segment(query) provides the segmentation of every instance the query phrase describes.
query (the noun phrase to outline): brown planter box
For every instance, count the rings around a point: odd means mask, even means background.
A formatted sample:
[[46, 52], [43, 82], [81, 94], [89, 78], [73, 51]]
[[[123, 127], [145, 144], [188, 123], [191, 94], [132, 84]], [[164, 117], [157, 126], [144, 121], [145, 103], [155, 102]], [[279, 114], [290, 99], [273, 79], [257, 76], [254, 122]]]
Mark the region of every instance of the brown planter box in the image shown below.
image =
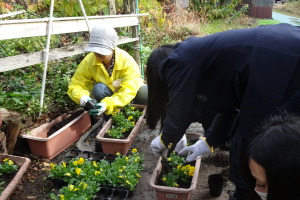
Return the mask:
[[[58, 123], [62, 121], [66, 118], [67, 114], [64, 114], [58, 117], [54, 120], [41, 126], [34, 129], [29, 133], [22, 135], [22, 137], [27, 139], [30, 149], [33, 154], [38, 155], [50, 160], [56, 156], [80, 138], [87, 129], [91, 126], [91, 122], [90, 117], [87, 111], [85, 112], [48, 137], [47, 138], [47, 133], [53, 125]], [[78, 110], [71, 112], [72, 113], [78, 111]]]
[[180, 188], [172, 187], [157, 185], [157, 181], [160, 174], [162, 168], [161, 161], [161, 157], [160, 157], [152, 175], [149, 182], [151, 187], [155, 189], [157, 198], [157, 200], [172, 200], [174, 199], [187, 200], [189, 199], [193, 190], [195, 190], [199, 173], [200, 166], [201, 162], [200, 158], [196, 160], [194, 176], [192, 178], [191, 186], [188, 188]]
[[134, 107], [139, 108], [144, 108], [143, 113], [139, 118], [135, 126], [132, 130], [128, 137], [124, 139], [104, 138], [107, 133], [107, 132], [112, 125], [113, 121], [110, 118], [105, 124], [96, 137], [96, 139], [101, 145], [103, 153], [110, 154], [115, 154], [118, 152], [123, 155], [127, 154], [130, 148], [130, 147], [134, 140], [140, 129], [141, 123], [145, 115], [145, 106], [141, 105], [133, 105]]
[[0, 159], [2, 160], [6, 158], [8, 158], [11, 160], [20, 167], [17, 172], [13, 179], [10, 182], [4, 190], [0, 196], [0, 199], [3, 200], [8, 199], [9, 196], [13, 193], [20, 181], [24, 173], [25, 173], [31, 162], [31, 161], [29, 158], [16, 156], [3, 154], [0, 154]]

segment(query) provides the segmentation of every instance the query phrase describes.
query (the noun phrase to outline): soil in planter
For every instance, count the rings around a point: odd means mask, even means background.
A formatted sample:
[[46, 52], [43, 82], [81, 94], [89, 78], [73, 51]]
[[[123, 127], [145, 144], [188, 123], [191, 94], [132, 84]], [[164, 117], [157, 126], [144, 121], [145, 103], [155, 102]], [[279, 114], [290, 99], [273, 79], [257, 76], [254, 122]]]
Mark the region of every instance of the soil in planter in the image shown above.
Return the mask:
[[[0, 176], [0, 183], [4, 182], [4, 184], [0, 185], [0, 194], [1, 194], [11, 181], [15, 176], [17, 173], [19, 169], [19, 167], [17, 170], [10, 173], [5, 173]], [[4, 189], [1, 189], [2, 188]]]
[[68, 114], [61, 122], [57, 123], [51, 127], [49, 131], [47, 133], [47, 137], [51, 136], [54, 133], [75, 119], [79, 116], [85, 111], [83, 110], [79, 110], [73, 113]]
[[[15, 176], [19, 170], [20, 168], [20, 166], [17, 167], [19, 168], [15, 171], [13, 171], [9, 173], [4, 173], [1, 175], [0, 176], [0, 183], [4, 182], [4, 184], [0, 185], [0, 194], [2, 194], [2, 193], [8, 185], [10, 182]], [[1, 165], [3, 162], [0, 163]]]

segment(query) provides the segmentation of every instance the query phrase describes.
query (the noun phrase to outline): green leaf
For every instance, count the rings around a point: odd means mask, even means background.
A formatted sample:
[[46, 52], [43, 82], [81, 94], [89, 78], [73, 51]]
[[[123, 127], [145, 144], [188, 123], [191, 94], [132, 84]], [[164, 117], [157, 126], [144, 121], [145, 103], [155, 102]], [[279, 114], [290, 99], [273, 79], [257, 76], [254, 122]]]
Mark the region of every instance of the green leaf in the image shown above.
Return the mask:
[[80, 3], [76, 3], [74, 7], [75, 11], [79, 13], [82, 13], [81, 8], [79, 4]]
[[65, 7], [65, 12], [70, 16], [72, 16], [74, 14], [74, 10], [72, 6], [69, 4], [68, 3]]

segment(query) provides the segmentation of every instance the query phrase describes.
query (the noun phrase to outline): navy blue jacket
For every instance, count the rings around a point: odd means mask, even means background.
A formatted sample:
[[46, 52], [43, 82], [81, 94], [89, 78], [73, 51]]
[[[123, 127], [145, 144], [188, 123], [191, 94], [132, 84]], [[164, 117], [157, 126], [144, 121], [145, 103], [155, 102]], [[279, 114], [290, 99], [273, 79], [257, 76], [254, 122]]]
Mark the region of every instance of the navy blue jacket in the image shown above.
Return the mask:
[[[168, 85], [169, 93], [169, 101], [166, 106], [166, 116], [162, 133], [162, 139], [166, 145], [170, 143], [176, 144], [181, 138], [192, 121], [196, 105], [215, 113], [239, 109], [240, 113], [238, 128], [238, 133], [242, 139], [250, 139], [254, 134], [254, 130], [261, 122], [263, 118], [272, 113], [282, 111], [283, 107], [293, 101], [297, 104], [296, 111], [300, 106], [299, 89], [300, 73], [295, 77], [295, 71], [300, 68], [300, 28], [286, 24], [280, 24], [278, 25], [269, 25], [246, 29], [231, 30], [214, 34], [204, 37], [191, 37], [175, 45], [174, 50], [171, 54], [160, 66], [160, 70], [159, 75], [162, 81]], [[288, 86], [293, 78], [293, 86]]]

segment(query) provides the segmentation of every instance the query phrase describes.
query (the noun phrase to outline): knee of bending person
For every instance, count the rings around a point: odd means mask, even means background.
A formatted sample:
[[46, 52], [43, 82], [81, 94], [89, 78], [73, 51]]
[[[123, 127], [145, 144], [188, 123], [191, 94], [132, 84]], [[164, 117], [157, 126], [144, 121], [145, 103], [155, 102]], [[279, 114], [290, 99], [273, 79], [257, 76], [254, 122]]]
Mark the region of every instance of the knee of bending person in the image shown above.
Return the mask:
[[148, 87], [145, 83], [144, 85], [142, 85], [138, 91], [136, 96], [133, 101], [134, 104], [146, 105], [148, 100]]
[[98, 83], [96, 84], [95, 85], [93, 89], [93, 95], [95, 99], [96, 99], [98, 103], [99, 102], [106, 97], [111, 96], [112, 96], [113, 93], [109, 87], [103, 83]]

